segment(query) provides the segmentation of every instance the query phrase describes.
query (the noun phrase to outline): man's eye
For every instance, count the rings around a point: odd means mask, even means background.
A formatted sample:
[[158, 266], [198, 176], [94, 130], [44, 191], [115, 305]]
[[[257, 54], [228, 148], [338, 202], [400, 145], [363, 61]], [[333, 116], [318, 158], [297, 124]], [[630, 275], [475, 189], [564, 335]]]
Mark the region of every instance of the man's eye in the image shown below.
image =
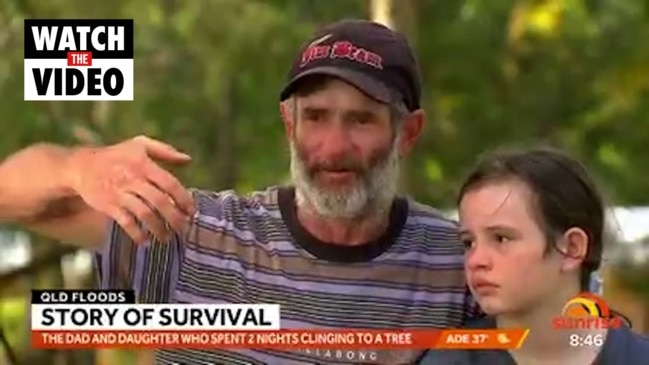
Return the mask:
[[366, 124], [370, 124], [371, 122], [371, 118], [358, 116], [352, 119], [352, 121], [356, 124], [364, 125]]
[[322, 114], [320, 113], [308, 113], [310, 114], [306, 114], [304, 119], [307, 121], [316, 122], [318, 122], [324, 119]]

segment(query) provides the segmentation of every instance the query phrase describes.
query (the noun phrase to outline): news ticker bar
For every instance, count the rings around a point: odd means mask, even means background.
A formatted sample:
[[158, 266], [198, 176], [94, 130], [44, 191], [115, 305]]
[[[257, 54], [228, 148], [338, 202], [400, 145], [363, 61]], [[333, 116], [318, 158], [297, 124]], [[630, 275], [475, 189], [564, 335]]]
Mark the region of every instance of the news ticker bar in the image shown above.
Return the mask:
[[528, 330], [520, 329], [425, 329], [337, 329], [333, 330], [287, 329], [281, 327], [280, 305], [274, 304], [137, 304], [134, 291], [112, 290], [33, 290], [32, 295], [31, 317], [32, 343], [35, 348], [50, 349], [121, 348], [221, 348], [298, 350], [302, 349], [363, 350], [419, 350], [435, 348], [452, 349], [514, 349], [520, 347], [527, 335]]
[[204, 349], [208, 348], [235, 349], [250, 349], [297, 350], [315, 349], [326, 350], [379, 350], [383, 349], [396, 350], [453, 349], [519, 349], [530, 330], [515, 329], [497, 330], [493, 329], [475, 330], [458, 329], [438, 330], [386, 330], [364, 329], [347, 329], [345, 330], [297, 330], [255, 331], [203, 331], [187, 330], [165, 331], [73, 331], [39, 330], [32, 331], [31, 337], [33, 348], [45, 349], [128, 348], [148, 349], [161, 348]]

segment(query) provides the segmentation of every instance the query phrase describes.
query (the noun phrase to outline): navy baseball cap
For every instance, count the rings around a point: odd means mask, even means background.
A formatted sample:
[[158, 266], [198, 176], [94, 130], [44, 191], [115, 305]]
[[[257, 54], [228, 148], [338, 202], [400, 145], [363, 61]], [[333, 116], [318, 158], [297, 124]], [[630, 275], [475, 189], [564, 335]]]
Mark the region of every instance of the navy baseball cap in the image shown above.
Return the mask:
[[411, 48], [404, 36], [378, 23], [364, 20], [343, 20], [324, 27], [317, 32], [307, 45], [302, 48], [300, 55], [293, 64], [289, 73], [288, 82], [281, 93], [280, 100], [284, 101], [292, 95], [306, 77], [313, 75], [326, 75], [338, 78], [354, 86], [372, 98], [383, 103], [389, 103], [396, 97], [403, 101], [407, 108], [412, 111], [420, 108], [421, 84], [419, 69]]

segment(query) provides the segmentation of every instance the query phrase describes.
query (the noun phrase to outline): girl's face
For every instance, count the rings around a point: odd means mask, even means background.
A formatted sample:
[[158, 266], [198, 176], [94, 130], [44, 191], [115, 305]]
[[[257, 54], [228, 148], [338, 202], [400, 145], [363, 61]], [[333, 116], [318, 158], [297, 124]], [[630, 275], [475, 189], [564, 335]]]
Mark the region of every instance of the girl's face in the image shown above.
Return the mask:
[[465, 266], [470, 289], [483, 310], [490, 315], [513, 314], [526, 312], [551, 298], [562, 282], [562, 257], [553, 250], [546, 249], [548, 244], [534, 214], [533, 195], [525, 184], [515, 179], [500, 182], [488, 183], [467, 192], [461, 199], [459, 211], [461, 237], [466, 247]]

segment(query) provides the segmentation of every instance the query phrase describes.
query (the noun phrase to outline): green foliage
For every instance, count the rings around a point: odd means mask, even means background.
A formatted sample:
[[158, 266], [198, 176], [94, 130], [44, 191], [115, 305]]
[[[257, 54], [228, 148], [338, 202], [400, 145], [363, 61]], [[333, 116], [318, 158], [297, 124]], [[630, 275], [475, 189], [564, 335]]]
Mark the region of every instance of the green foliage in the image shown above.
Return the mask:
[[[92, 1], [76, 0], [0, 0], [0, 131], [0, 157], [32, 143], [45, 140], [62, 143], [113, 143], [142, 133], [170, 142], [195, 157], [191, 167], [176, 172], [187, 185], [214, 189], [235, 188], [243, 192], [286, 181], [288, 172], [287, 145], [278, 112], [278, 95], [296, 52], [316, 27], [341, 18], [369, 18], [369, 0], [163, 0], [155, 1], [133, 0]], [[418, 55], [424, 83], [424, 105], [429, 117], [425, 132], [403, 170], [406, 191], [421, 201], [443, 208], [452, 208], [462, 175], [480, 152], [502, 145], [526, 145], [543, 142], [561, 146], [585, 162], [605, 187], [613, 205], [648, 205], [649, 179], [646, 172], [649, 133], [649, 2], [636, 0], [555, 0], [463, 1], [393, 0], [396, 25], [409, 37]], [[22, 23], [23, 18], [76, 18], [133, 18], [135, 22], [135, 102], [23, 102]], [[626, 278], [630, 287], [648, 294], [645, 268]]]
[[647, 282], [649, 275], [649, 263], [646, 259], [646, 252], [649, 252], [649, 236], [638, 241], [633, 245], [621, 245], [617, 247], [618, 262], [616, 263], [614, 272], [621, 284], [644, 300], [645, 302], [649, 303], [649, 286]]
[[27, 303], [28, 303], [26, 298], [4, 298], [0, 303], [0, 324], [2, 324], [2, 329], [7, 337], [7, 341], [14, 347], [21, 346], [25, 341], [28, 336], [28, 332], [25, 327], [25, 323]]
[[649, 268], [647, 265], [637, 266], [632, 266], [630, 265], [619, 269], [621, 270], [615, 272], [619, 274], [621, 283], [632, 292], [636, 294], [646, 302], [649, 302], [649, 287], [647, 284], [647, 278], [649, 274]]
[[[177, 173], [190, 185], [216, 189], [231, 188], [249, 190], [286, 180], [288, 163], [284, 133], [278, 114], [278, 94], [297, 49], [317, 26], [342, 18], [370, 16], [370, 1], [333, 0], [318, 2], [292, 0], [252, 1], [223, 0], [161, 1], [120, 0], [109, 2], [88, 2], [77, 0], [3, 2], [0, 7], [0, 122], [7, 133], [0, 134], [0, 153], [4, 155], [35, 141], [112, 143], [142, 133], [171, 142], [194, 156], [193, 165]], [[424, 96], [429, 119], [424, 136], [403, 171], [407, 192], [428, 203], [447, 208], [453, 204], [453, 195], [465, 170], [481, 152], [503, 144], [527, 145], [541, 141], [562, 146], [584, 161], [601, 180], [616, 204], [642, 204], [649, 201], [646, 191], [649, 185], [643, 166], [649, 132], [649, 56], [647, 12], [642, 2], [632, 0], [566, 1], [403, 1], [393, 8], [397, 27], [405, 32], [416, 48], [425, 85]], [[134, 17], [136, 26], [135, 102], [22, 102], [22, 19], [26, 17]]]

